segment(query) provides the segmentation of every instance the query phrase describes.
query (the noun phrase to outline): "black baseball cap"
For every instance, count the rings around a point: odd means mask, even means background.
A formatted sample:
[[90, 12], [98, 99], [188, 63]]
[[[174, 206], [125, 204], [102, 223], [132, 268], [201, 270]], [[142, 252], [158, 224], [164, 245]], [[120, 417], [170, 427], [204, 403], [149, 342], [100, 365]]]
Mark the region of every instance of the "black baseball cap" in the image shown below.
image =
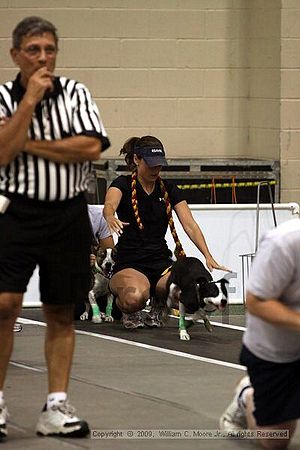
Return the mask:
[[167, 161], [165, 157], [165, 152], [163, 146], [158, 144], [153, 145], [149, 145], [149, 143], [145, 144], [138, 143], [134, 150], [134, 153], [138, 156], [144, 159], [144, 160], [149, 167], [159, 166], [159, 165], [163, 166], [167, 166], [168, 165]]

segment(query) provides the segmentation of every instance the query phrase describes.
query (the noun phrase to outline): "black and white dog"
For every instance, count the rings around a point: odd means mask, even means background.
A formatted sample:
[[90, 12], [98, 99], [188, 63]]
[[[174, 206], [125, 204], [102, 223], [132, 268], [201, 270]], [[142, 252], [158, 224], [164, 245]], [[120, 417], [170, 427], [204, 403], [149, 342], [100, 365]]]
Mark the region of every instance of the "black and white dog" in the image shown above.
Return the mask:
[[207, 330], [212, 332], [212, 327], [206, 314], [218, 310], [224, 310], [227, 304], [228, 298], [228, 294], [226, 286], [228, 280], [223, 278], [218, 281], [214, 281], [210, 272], [206, 269], [201, 261], [194, 257], [184, 257], [173, 264], [167, 285], [168, 293], [167, 304], [168, 308], [179, 304], [179, 332], [181, 340], [190, 340], [190, 336], [186, 329], [185, 314], [187, 313], [192, 314], [192, 321], [195, 322], [199, 319], [202, 319]]
[[[96, 259], [91, 269], [91, 288], [88, 295], [88, 300], [85, 304], [85, 312], [80, 316], [80, 320], [88, 320], [90, 308], [92, 308], [92, 322], [96, 323], [107, 322], [113, 322], [114, 320], [112, 316], [113, 296], [109, 289], [109, 281], [111, 277], [114, 263], [114, 259], [116, 252], [116, 248], [103, 250], [101, 249], [96, 249], [95, 253]], [[100, 311], [95, 297], [107, 295], [107, 304], [105, 313]]]

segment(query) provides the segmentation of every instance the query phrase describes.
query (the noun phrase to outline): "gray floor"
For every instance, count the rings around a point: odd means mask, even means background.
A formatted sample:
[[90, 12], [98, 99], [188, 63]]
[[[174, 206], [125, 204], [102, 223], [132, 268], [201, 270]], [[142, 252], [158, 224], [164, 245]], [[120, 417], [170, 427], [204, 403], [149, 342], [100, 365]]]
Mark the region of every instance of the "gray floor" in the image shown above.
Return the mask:
[[[102, 335], [93, 335], [87, 334], [95, 328], [86, 323], [86, 334], [77, 334], [76, 349], [69, 392], [71, 401], [76, 406], [79, 415], [87, 420], [95, 434], [104, 430], [179, 430], [186, 431], [193, 430], [201, 432], [218, 429], [218, 418], [232, 397], [232, 393], [236, 382], [244, 373], [241, 369], [224, 365], [217, 361], [207, 361], [196, 355], [193, 360], [188, 357], [190, 343], [186, 343], [185, 353], [168, 352], [160, 341], [161, 349], [138, 345], [138, 339], [135, 335], [135, 341], [117, 338], [113, 332]], [[15, 348], [9, 370], [5, 392], [10, 414], [8, 439], [1, 445], [6, 449], [89, 449], [138, 450], [155, 449], [159, 450], [220, 449], [255, 449], [257, 445], [248, 440], [212, 439], [113, 439], [84, 439], [78, 440], [36, 437], [34, 430], [38, 414], [44, 403], [47, 383], [45, 365], [43, 355], [43, 337], [45, 329], [42, 323], [25, 321], [23, 331], [15, 336]], [[244, 325], [244, 316], [230, 317], [230, 324]], [[206, 340], [196, 335], [193, 345], [198, 345], [201, 356], [201, 346], [206, 345]], [[223, 344], [219, 343], [221, 359], [226, 362], [226, 338]], [[300, 449], [300, 430], [299, 430], [290, 449]], [[240, 346], [242, 331], [236, 331], [236, 347]], [[25, 310], [21, 317], [29, 317]]]

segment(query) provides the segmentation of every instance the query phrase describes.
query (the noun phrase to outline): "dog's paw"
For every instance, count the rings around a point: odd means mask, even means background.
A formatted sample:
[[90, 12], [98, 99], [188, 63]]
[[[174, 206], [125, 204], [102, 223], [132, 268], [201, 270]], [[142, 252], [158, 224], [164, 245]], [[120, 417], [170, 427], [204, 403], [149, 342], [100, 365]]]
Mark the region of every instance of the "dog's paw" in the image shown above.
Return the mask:
[[105, 320], [104, 318], [105, 322], [114, 322], [114, 318], [111, 316], [105, 316]]
[[186, 341], [191, 339], [190, 336], [186, 330], [180, 330], [180, 340], [186, 340]]
[[96, 315], [92, 317], [92, 322], [95, 323], [102, 323], [102, 319], [100, 315]]
[[204, 325], [205, 327], [208, 332], [212, 332], [213, 330], [213, 328], [209, 320], [210, 319], [204, 318], [203, 321], [204, 321]]
[[105, 313], [104, 312], [100, 312], [100, 315], [101, 319], [105, 319]]
[[88, 320], [88, 314], [89, 313], [85, 312], [81, 315], [80, 316], [80, 320], [84, 321], [87, 320]]

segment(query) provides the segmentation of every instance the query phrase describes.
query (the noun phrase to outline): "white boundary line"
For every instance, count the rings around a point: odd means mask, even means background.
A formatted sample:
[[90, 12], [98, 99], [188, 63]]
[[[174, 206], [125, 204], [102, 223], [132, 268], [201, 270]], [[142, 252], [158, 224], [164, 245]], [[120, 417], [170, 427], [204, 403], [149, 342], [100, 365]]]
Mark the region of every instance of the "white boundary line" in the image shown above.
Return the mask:
[[[240, 370], [246, 370], [244, 366], [237, 364], [231, 363], [224, 361], [199, 356], [179, 351], [168, 349], [161, 347], [154, 346], [147, 344], [132, 341], [121, 338], [80, 330], [75, 330], [76, 334], [88, 336], [106, 340], [123, 344], [125, 344], [141, 348], [168, 354], [170, 355], [182, 357], [189, 359], [208, 363]], [[24, 318], [18, 318], [18, 322], [25, 324], [34, 325], [45, 327], [47, 325], [43, 322]], [[25, 368], [30, 368], [24, 365], [18, 365]], [[224, 324], [213, 323], [220, 326]], [[231, 328], [231, 326], [225, 324], [227, 327]], [[238, 329], [245, 329], [242, 327], [238, 327]], [[15, 362], [14, 365], [17, 365]]]

